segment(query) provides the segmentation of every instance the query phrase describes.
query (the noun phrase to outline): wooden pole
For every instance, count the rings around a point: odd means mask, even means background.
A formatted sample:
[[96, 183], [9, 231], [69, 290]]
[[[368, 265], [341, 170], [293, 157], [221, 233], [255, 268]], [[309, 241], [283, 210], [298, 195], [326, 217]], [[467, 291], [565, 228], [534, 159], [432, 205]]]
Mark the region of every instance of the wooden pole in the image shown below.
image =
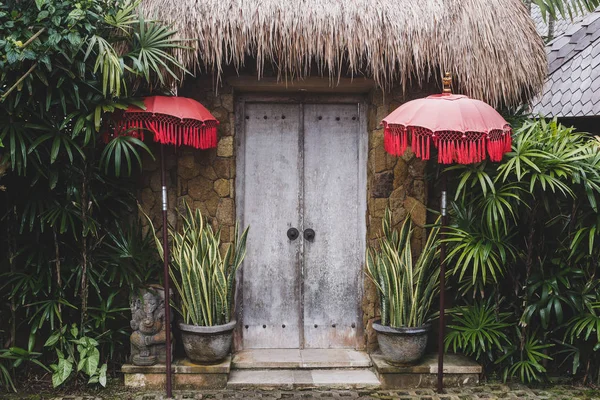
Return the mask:
[[163, 222], [162, 231], [164, 263], [164, 277], [165, 313], [166, 337], [166, 394], [168, 399], [172, 398], [172, 389], [171, 368], [172, 360], [171, 325], [170, 298], [169, 255], [168, 231], [167, 208], [168, 210], [165, 158], [164, 149], [165, 145], [161, 144], [160, 148], [161, 158], [161, 174], [162, 196], [162, 210]]
[[441, 205], [440, 252], [440, 299], [439, 322], [438, 345], [438, 361], [437, 390], [439, 394], [444, 393], [443, 378], [444, 350], [445, 311], [445, 292], [446, 256], [446, 245], [444, 241], [445, 237], [447, 222], [447, 179], [446, 175], [442, 170], [441, 177], [441, 184], [442, 188], [441, 197]]

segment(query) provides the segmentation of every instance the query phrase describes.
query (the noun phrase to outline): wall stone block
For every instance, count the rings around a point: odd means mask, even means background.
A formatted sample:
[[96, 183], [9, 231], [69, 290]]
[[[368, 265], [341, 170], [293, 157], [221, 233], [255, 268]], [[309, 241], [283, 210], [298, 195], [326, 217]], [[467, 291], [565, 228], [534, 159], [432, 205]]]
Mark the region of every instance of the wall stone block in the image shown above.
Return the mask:
[[375, 174], [373, 183], [372, 192], [372, 198], [388, 198], [393, 190], [393, 182], [394, 178], [393, 173], [388, 171]]
[[213, 186], [213, 182], [210, 180], [200, 176], [195, 178], [188, 181], [187, 189], [187, 193], [195, 200], [207, 200], [214, 195]]
[[401, 158], [397, 158], [397, 160], [393, 171], [394, 175], [394, 180], [393, 184], [396, 188], [405, 184], [405, 182], [408, 176], [408, 166], [406, 162]]
[[225, 197], [229, 196], [230, 192], [230, 185], [229, 180], [223, 179], [219, 179], [214, 182], [214, 189], [219, 196], [220, 197]]
[[233, 199], [227, 198], [223, 198], [219, 200], [219, 201], [216, 213], [216, 217], [219, 223], [224, 224], [228, 224], [230, 225], [235, 223], [235, 204]]
[[233, 157], [234, 152], [233, 141], [233, 137], [231, 136], [226, 136], [228, 137], [223, 137], [219, 140], [217, 150], [217, 156], [222, 157]]
[[225, 108], [221, 107], [214, 108], [211, 112], [216, 119], [222, 124], [227, 121], [228, 113], [228, 112]]
[[198, 176], [199, 172], [197, 168], [196, 169], [195, 159], [193, 154], [182, 154], [178, 159], [178, 174], [181, 178], [186, 179], [191, 179]]
[[217, 173], [215, 171], [214, 167], [211, 165], [206, 165], [196, 164], [194, 169], [197, 169], [200, 176], [209, 180], [213, 181], [217, 179], [218, 177]]
[[384, 216], [386, 207], [390, 204], [387, 198], [374, 198], [372, 202], [371, 203], [371, 207], [369, 207], [369, 214], [374, 217], [383, 218]]
[[414, 224], [419, 227], [423, 227], [426, 223], [427, 211], [425, 205], [416, 199], [412, 197], [407, 197], [404, 202], [404, 206], [405, 210], [409, 213]]
[[231, 177], [230, 168], [230, 160], [225, 158], [217, 158], [214, 163], [213, 168], [214, 166], [214, 171], [217, 177], [220, 178], [229, 178]]

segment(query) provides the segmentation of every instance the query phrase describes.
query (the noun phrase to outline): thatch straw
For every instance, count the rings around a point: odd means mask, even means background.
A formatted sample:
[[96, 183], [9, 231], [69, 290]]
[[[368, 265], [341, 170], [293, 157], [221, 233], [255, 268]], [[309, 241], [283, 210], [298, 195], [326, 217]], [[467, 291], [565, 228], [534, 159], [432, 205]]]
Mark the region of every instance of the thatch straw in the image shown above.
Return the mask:
[[320, 74], [327, 74], [333, 79], [347, 74], [364, 74], [372, 77], [382, 88], [389, 88], [399, 83], [405, 88], [415, 81], [420, 84], [431, 76], [439, 76], [445, 71], [452, 72], [458, 85], [455, 91], [498, 105], [514, 105], [535, 95], [543, 85], [546, 72], [546, 59], [543, 43], [521, 0], [142, 0], [145, 16], [171, 22], [181, 38], [196, 39], [192, 43], [197, 52], [178, 52], [177, 57], [190, 69], [198, 66], [220, 73], [226, 64], [242, 69], [245, 57], [250, 56], [256, 60], [259, 78], [263, 72], [265, 63], [271, 63], [282, 80], [309, 76], [311, 65], [317, 65]]

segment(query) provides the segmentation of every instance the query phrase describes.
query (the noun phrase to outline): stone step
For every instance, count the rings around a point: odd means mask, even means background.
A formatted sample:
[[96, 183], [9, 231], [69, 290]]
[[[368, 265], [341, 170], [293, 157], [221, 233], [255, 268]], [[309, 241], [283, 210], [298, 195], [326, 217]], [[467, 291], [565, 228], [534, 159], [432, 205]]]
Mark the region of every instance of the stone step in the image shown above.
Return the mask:
[[274, 388], [287, 389], [313, 387], [317, 387], [337, 389], [374, 389], [379, 388], [380, 382], [376, 376], [371, 370], [365, 369], [293, 369], [259, 370], [255, 369], [247, 370], [232, 370], [227, 384], [227, 389], [252, 388]]
[[366, 352], [362, 352], [349, 349], [252, 349], [241, 351], [235, 354], [232, 361], [232, 369], [329, 369], [352, 368], [369, 368], [372, 364], [371, 360]]
[[[403, 366], [392, 365], [385, 360], [381, 354], [376, 353], [371, 355], [373, 362], [375, 371], [381, 383], [381, 388], [386, 389], [393, 389], [417, 387], [420, 388], [434, 388], [437, 386], [438, 354], [427, 354], [417, 363], [413, 365]], [[459, 387], [467, 385], [475, 385], [479, 383], [479, 376], [482, 372], [482, 367], [477, 363], [462, 355], [450, 354], [444, 355], [444, 375], [443, 379], [445, 387]]]

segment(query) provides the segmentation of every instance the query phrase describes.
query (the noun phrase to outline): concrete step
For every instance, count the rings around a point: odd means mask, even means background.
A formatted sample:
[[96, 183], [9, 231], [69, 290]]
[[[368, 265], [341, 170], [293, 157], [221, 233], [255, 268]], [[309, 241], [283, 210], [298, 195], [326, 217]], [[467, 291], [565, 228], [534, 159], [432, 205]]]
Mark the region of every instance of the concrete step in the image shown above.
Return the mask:
[[232, 369], [329, 369], [352, 368], [369, 368], [372, 364], [371, 359], [367, 353], [348, 349], [252, 349], [241, 351], [235, 354], [232, 361]]
[[313, 387], [322, 387], [340, 389], [360, 389], [364, 388], [373, 389], [379, 388], [380, 383], [376, 375], [371, 371], [367, 369], [321, 369], [317, 370], [305, 369], [293, 369], [259, 370], [255, 369], [247, 370], [232, 370], [227, 384], [227, 389], [252, 388], [276, 388], [287, 389]]

